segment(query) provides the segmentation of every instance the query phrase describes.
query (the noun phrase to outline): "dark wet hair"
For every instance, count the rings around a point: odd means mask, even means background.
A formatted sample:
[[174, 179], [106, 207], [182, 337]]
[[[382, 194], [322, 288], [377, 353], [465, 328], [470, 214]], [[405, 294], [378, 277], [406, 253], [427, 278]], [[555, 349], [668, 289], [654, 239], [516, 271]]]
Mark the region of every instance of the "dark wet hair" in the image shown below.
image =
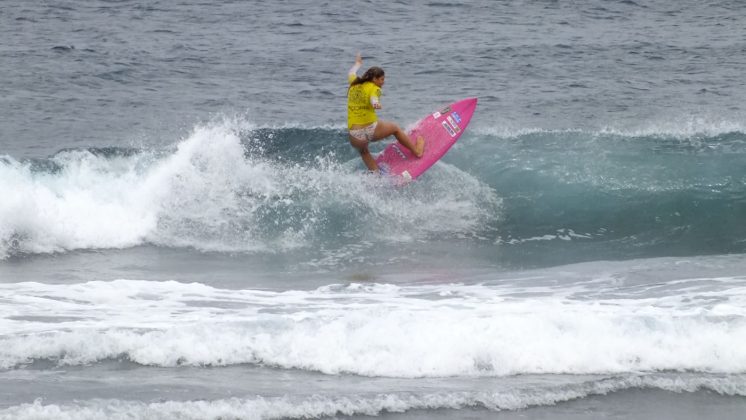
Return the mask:
[[371, 81], [375, 78], [377, 78], [385, 75], [384, 70], [381, 68], [375, 66], [368, 69], [362, 76], [358, 76], [349, 86], [354, 86], [360, 84]]

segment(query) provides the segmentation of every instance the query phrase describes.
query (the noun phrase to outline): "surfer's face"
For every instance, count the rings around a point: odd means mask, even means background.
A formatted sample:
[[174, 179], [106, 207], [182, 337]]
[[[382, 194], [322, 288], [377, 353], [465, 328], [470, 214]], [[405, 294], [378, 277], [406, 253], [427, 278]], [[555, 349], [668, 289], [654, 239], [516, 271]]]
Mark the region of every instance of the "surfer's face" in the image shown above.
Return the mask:
[[382, 87], [384, 84], [385, 80], [385, 76], [380, 76], [372, 79], [372, 82], [379, 87]]

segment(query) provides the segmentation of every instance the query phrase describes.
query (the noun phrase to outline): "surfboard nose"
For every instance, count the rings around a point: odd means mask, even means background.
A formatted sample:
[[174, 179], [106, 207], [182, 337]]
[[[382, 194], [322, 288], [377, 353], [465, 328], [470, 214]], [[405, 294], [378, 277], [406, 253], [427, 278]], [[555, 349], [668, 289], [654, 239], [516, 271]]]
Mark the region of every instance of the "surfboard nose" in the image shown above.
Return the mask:
[[469, 110], [472, 111], [475, 109], [478, 102], [478, 98], [476, 97], [472, 97], [470, 98], [462, 99], [451, 106], [455, 109]]

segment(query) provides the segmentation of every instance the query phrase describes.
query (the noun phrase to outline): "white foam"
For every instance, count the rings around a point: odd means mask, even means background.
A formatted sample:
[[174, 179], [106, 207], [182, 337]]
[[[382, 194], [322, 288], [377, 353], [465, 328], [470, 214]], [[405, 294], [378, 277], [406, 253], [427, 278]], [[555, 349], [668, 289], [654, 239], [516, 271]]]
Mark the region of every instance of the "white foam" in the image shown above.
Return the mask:
[[608, 134], [632, 137], [661, 137], [683, 139], [691, 139], [701, 137], [714, 137], [725, 134], [734, 133], [746, 133], [746, 126], [743, 122], [737, 121], [725, 120], [720, 117], [715, 116], [697, 115], [690, 115], [686, 116], [681, 116], [661, 121], [652, 121], [643, 123], [636, 127], [623, 127], [609, 126], [605, 127], [601, 130], [601, 134]]
[[503, 243], [510, 244], [518, 244], [530, 242], [557, 241], [555, 240], [570, 241], [580, 239], [591, 239], [595, 236], [589, 233], [581, 234], [577, 233], [572, 229], [558, 229], [555, 234], [550, 234], [539, 236], [518, 239], [512, 238], [506, 239], [498, 238], [495, 242], [499, 244]]
[[515, 128], [503, 126], [483, 126], [481, 127], [476, 127], [470, 130], [478, 135], [495, 136], [495, 137], [511, 139], [536, 134], [570, 134], [585, 133], [588, 131], [581, 129], [574, 129], [564, 128], [553, 129], [537, 127], [527, 127]]
[[621, 125], [612, 123], [596, 128], [592, 127], [584, 128], [552, 128], [530, 127], [490, 126], [472, 127], [470, 131], [479, 135], [493, 136], [510, 139], [539, 134], [562, 135], [560, 136], [581, 134], [589, 136], [649, 137], [678, 139], [685, 141], [705, 137], [714, 137], [731, 133], [746, 133], [746, 126], [742, 121], [726, 120], [717, 116], [695, 115], [683, 115], [670, 118], [638, 122], [633, 127], [628, 124]]
[[369, 177], [332, 155], [320, 156], [313, 162], [296, 162], [279, 156], [265, 157], [259, 140], [252, 141], [247, 154], [241, 139], [250, 139], [254, 126], [241, 119], [217, 121], [197, 127], [165, 157], [148, 152], [121, 157], [102, 157], [84, 150], [59, 153], [53, 160], [62, 168], [60, 172], [32, 171], [30, 163], [21, 163], [8, 158], [0, 164], [0, 260], [14, 253], [47, 253], [78, 249], [123, 248], [148, 243], [172, 247], [193, 247], [201, 250], [233, 252], [273, 252], [311, 245], [328, 233], [327, 225], [338, 223], [338, 214], [354, 217], [350, 225], [385, 226], [379, 229], [333, 232], [341, 236], [373, 234], [376, 240], [411, 240], [445, 232], [459, 234], [477, 230], [496, 214], [495, 209], [499, 204], [494, 191], [464, 172], [450, 173], [444, 185], [458, 185], [435, 194], [425, 186], [397, 192], [380, 180]]
[[114, 419], [181, 419], [232, 418], [253, 419], [316, 418], [359, 415], [376, 416], [386, 413], [401, 413], [413, 410], [483, 408], [493, 411], [516, 410], [534, 406], [546, 406], [594, 395], [603, 395], [631, 388], [655, 388], [675, 392], [695, 392], [699, 390], [709, 390], [726, 395], [746, 396], [746, 383], [742, 376], [727, 378], [683, 378], [633, 376], [622, 378], [610, 378], [559, 386], [519, 387], [494, 391], [431, 392], [394, 392], [382, 394], [359, 394], [335, 396], [317, 395], [303, 396], [235, 398], [212, 400], [148, 402], [107, 399], [86, 400], [63, 404], [46, 404], [40, 399], [28, 404], [23, 404], [0, 410], [0, 420], [49, 419], [59, 420]]
[[0, 165], [0, 203], [0, 258], [6, 256], [9, 247], [13, 246], [27, 252], [53, 252], [66, 249], [108, 247], [118, 248], [136, 245], [155, 227], [156, 213], [147, 203], [137, 197], [138, 193], [136, 187], [140, 180], [133, 163], [119, 158], [107, 162], [87, 152], [68, 152], [58, 156], [55, 160], [64, 166], [61, 173], [32, 174], [28, 164], [13, 163]]
[[[141, 364], [161, 366], [257, 364], [317, 371], [329, 374], [349, 373], [361, 375], [399, 377], [496, 376], [536, 373], [598, 374], [664, 370], [738, 373], [746, 371], [746, 354], [739, 349], [746, 338], [746, 287], [743, 278], [731, 278], [708, 288], [676, 286], [671, 292], [642, 297], [635, 293], [584, 300], [578, 288], [520, 288], [492, 285], [400, 286], [377, 284], [325, 287], [312, 291], [271, 292], [248, 290], [221, 290], [198, 284], [164, 283], [135, 281], [93, 282], [69, 286], [44, 285], [32, 283], [0, 285], [4, 300], [0, 308], [0, 329], [6, 333], [0, 340], [0, 368], [11, 368], [40, 358], [75, 365], [122, 357]], [[52, 313], [60, 320], [45, 320]]]

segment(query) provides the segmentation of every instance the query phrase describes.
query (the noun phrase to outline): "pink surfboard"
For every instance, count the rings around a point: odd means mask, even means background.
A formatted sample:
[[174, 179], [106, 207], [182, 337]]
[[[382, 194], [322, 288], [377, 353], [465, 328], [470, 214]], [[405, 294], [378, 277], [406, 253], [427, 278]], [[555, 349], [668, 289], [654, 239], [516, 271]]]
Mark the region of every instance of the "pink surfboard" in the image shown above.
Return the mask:
[[467, 98], [459, 101], [438, 110], [420, 120], [408, 134], [414, 143], [421, 134], [425, 140], [425, 150], [423, 156], [418, 159], [405, 147], [398, 142], [388, 145], [376, 159], [378, 165], [382, 173], [397, 177], [397, 183], [405, 184], [415, 179], [427, 170], [447, 152], [463, 133], [470, 121], [477, 105], [477, 98]]

